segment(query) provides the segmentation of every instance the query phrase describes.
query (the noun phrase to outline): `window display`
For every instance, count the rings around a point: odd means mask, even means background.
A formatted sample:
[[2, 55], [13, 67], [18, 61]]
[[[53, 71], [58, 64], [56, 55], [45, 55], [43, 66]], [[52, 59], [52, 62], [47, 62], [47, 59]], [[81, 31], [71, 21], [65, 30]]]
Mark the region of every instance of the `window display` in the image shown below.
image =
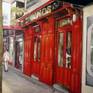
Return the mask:
[[34, 37], [34, 61], [40, 61], [40, 38], [38, 37]]
[[72, 33], [71, 32], [67, 32], [66, 35], [66, 66], [67, 68], [71, 68], [71, 42], [72, 34], [71, 36]]
[[86, 65], [87, 69], [86, 67], [87, 71], [86, 74], [87, 72], [86, 77], [86, 84], [90, 86], [93, 86], [93, 16], [91, 16], [87, 18], [87, 30], [88, 28], [87, 37], [87, 65], [86, 63], [87, 67]]
[[63, 68], [63, 33], [60, 33], [59, 35], [59, 39], [58, 52], [58, 66], [62, 66]]

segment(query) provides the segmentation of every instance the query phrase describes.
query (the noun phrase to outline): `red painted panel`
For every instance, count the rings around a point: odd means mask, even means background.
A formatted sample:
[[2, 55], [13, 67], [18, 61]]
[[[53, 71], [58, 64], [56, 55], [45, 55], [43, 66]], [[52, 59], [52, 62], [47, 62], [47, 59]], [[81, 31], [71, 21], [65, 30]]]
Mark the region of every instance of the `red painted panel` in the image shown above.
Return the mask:
[[24, 53], [25, 51], [24, 60], [24, 72], [25, 74], [30, 76], [31, 74], [31, 68], [30, 55], [30, 50], [29, 52], [31, 45], [31, 41], [29, 40], [25, 40], [25, 47], [24, 45], [25, 48]]
[[38, 77], [39, 77], [40, 73], [40, 63], [36, 62], [33, 61], [32, 64], [32, 69], [31, 67], [32, 73], [32, 74]]
[[[82, 60], [82, 55], [81, 57], [82, 53], [82, 22], [80, 18], [78, 19], [77, 20], [74, 24], [73, 22], [73, 25], [70, 27], [68, 26], [58, 29], [60, 33], [61, 30], [64, 34], [64, 56], [66, 52], [66, 33], [69, 31], [73, 32], [72, 33], [72, 43], [71, 47], [72, 45], [71, 52], [72, 50], [71, 65], [72, 65], [71, 69], [69, 69], [65, 67], [58, 67], [57, 64], [58, 63], [56, 63], [55, 64], [55, 72], [56, 70], [55, 75], [56, 75], [55, 78], [55, 83], [61, 84], [67, 88], [69, 89], [70, 93], [81, 93], [81, 68], [82, 62], [81, 64]], [[57, 49], [58, 43], [57, 39], [58, 41], [58, 35], [56, 35], [56, 42], [55, 40], [56, 47], [55, 51], [56, 57], [56, 61], [57, 62], [58, 58], [57, 55], [58, 51]], [[67, 59], [64, 59], [64, 63], [66, 60]], [[66, 58], [66, 56], [63, 57]]]
[[[32, 50], [32, 54], [31, 63], [32, 67], [31, 68], [31, 73], [37, 77], [39, 78], [40, 76], [40, 71], [41, 57], [41, 37], [42, 39], [41, 35], [41, 31], [39, 32], [35, 32], [35, 28], [33, 26], [32, 32], [33, 30], [32, 36], [33, 34], [33, 38], [32, 42], [33, 42], [31, 50]], [[40, 42], [40, 59], [38, 59], [39, 53], [38, 55], [38, 50], [39, 44]], [[35, 48], [35, 43], [37, 43], [36, 46], [36, 54], [35, 54], [34, 54]], [[34, 56], [36, 55], [36, 60], [35, 58], [34, 60]]]
[[32, 31], [30, 27], [27, 27], [24, 32], [24, 69], [23, 73], [27, 75], [31, 76], [31, 70], [32, 64], [31, 66], [32, 53], [32, 49], [33, 41], [32, 43], [33, 39], [33, 36], [31, 35], [32, 33]]
[[42, 50], [40, 50], [45, 52], [42, 52], [41, 61], [40, 75], [40, 80], [46, 83], [47, 84], [51, 85], [53, 82], [52, 77], [53, 79], [52, 75], [53, 77], [53, 64], [54, 50], [54, 35], [52, 34], [46, 34], [48, 35], [43, 35], [42, 40]]

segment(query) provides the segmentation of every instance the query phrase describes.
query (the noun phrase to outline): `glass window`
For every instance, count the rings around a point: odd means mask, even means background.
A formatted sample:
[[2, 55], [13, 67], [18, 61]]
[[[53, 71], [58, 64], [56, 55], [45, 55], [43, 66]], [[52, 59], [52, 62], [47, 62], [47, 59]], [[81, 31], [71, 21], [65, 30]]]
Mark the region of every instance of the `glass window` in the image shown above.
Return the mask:
[[67, 32], [66, 35], [66, 68], [71, 68], [71, 43], [72, 33], [71, 32]]
[[37, 55], [37, 38], [35, 36], [34, 41], [34, 61], [36, 61]]
[[40, 38], [39, 37], [35, 37], [34, 40], [34, 61], [37, 61], [35, 60], [40, 61]]
[[58, 21], [58, 27], [62, 27], [70, 24], [71, 23], [71, 19], [67, 18], [65, 19], [61, 19], [63, 20]]
[[[86, 84], [90, 86], [93, 86], [93, 23], [91, 19], [92, 19], [92, 17], [88, 17], [87, 22], [88, 23], [87, 26], [88, 29], [86, 30], [88, 30], [86, 34], [87, 34], [87, 39], [86, 37], [87, 43], [86, 42], [87, 49], [87, 53], [86, 58], [87, 56], [86, 69]], [[85, 53], [85, 52], [84, 51], [84, 53]]]
[[58, 51], [58, 66], [63, 66], [63, 33], [61, 33], [59, 34], [59, 38]]
[[93, 31], [91, 31], [91, 63], [93, 66]]
[[41, 47], [40, 42], [40, 38], [38, 38], [38, 61], [40, 61], [40, 45]]

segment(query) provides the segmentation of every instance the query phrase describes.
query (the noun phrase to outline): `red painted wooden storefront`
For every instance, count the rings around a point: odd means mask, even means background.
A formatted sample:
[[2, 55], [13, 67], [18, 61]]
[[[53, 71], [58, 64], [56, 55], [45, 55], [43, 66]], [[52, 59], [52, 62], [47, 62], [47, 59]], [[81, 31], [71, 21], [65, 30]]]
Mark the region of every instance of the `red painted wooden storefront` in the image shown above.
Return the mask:
[[23, 25], [21, 25], [24, 29], [24, 74], [31, 76], [33, 75], [39, 78], [39, 80], [49, 85], [57, 84], [61, 85], [65, 87], [69, 90], [70, 93], [81, 93], [81, 78], [82, 54], [82, 15], [80, 10], [67, 3], [62, 3], [62, 7], [59, 3], [60, 7], [55, 7], [58, 9], [51, 10], [51, 13], [48, 13], [43, 15], [36, 19], [34, 18], [31, 22], [27, 22], [27, 24], [25, 19], [25, 24], [24, 21], [24, 19], [28, 18], [30, 16], [37, 11], [38, 11], [41, 9], [43, 9], [49, 5], [52, 6], [50, 5], [56, 2], [51, 1], [53, 2], [49, 2], [36, 10], [20, 19], [20, 21], [24, 23]]

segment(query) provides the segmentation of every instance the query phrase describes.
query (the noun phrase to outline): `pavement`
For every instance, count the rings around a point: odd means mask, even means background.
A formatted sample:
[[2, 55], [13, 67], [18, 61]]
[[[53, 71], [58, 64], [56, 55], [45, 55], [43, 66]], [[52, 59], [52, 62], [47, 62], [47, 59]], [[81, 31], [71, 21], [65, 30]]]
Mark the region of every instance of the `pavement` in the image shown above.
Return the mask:
[[53, 91], [52, 87], [49, 86], [41, 82], [29, 79], [31, 78], [23, 74], [18, 70], [15, 69], [10, 66], [9, 69], [9, 71], [8, 72], [4, 72], [4, 69], [3, 71], [2, 86], [2, 93], [61, 93], [58, 91]]

